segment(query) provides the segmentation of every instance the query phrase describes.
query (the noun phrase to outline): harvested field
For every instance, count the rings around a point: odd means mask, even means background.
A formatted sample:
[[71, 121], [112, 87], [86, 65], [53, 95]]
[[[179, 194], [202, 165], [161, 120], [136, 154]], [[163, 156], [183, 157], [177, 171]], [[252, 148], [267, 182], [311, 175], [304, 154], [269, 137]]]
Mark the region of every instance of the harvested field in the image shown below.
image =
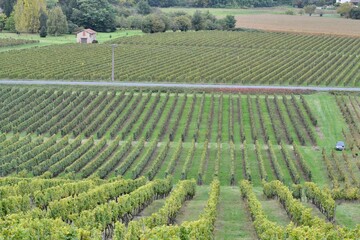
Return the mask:
[[345, 36], [360, 36], [360, 21], [353, 20], [349, 19], [337, 18], [328, 18], [316, 16], [309, 17], [308, 15], [300, 16], [281, 15], [267, 14], [261, 14], [257, 15], [242, 15], [236, 17], [237, 21], [237, 27], [258, 29], [272, 31], [298, 32], [299, 33], [324, 34], [338, 35]]

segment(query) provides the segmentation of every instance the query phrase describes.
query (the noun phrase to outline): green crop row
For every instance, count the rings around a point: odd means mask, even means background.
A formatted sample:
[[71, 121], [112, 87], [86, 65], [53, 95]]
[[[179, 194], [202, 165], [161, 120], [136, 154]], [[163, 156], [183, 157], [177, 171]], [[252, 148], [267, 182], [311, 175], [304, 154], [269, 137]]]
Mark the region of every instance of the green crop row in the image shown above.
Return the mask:
[[[360, 53], [360, 40], [353, 38], [326, 36], [314, 36], [285, 33], [222, 32], [212, 31], [210, 32], [168, 33], [143, 36], [136, 36], [115, 40], [119, 45], [115, 50], [115, 80], [120, 81], [129, 81], [219, 83], [290, 85], [321, 85], [358, 87], [360, 83], [359, 63], [357, 59]], [[92, 45], [64, 44], [63, 45], [4, 52], [0, 57], [0, 78], [21, 79], [98, 80], [110, 80], [111, 74], [111, 45], [107, 44]]]

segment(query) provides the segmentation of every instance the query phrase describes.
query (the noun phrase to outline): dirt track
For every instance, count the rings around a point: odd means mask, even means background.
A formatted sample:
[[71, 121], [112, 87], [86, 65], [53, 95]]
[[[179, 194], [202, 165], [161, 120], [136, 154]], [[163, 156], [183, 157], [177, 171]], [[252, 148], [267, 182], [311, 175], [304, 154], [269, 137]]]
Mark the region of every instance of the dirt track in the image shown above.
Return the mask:
[[340, 18], [334, 18], [320, 17], [317, 15], [311, 17], [307, 15], [299, 16], [284, 15], [264, 14], [259, 14], [257, 15], [241, 15], [236, 17], [237, 21], [237, 27], [249, 28], [273, 31], [298, 32], [300, 33], [323, 34], [327, 34], [343, 36], [351, 36], [360, 37], [360, 21], [356, 20]]
[[89, 82], [83, 81], [79, 82], [75, 81], [67, 81], [45, 80], [15, 80], [1, 79], [0, 84], [9, 85], [52, 85], [75, 86], [94, 86], [117, 87], [135, 87], [158, 88], [199, 89], [208, 89], [219, 90], [223, 91], [227, 89], [230, 90], [239, 90], [244, 89], [248, 91], [252, 89], [255, 90], [259, 90], [263, 89], [276, 91], [277, 90], [283, 91], [285, 90], [292, 91], [296, 90], [303, 91], [347, 91], [360, 92], [360, 88], [333, 87], [290, 86], [274, 86], [240, 85], [218, 84], [197, 84], [175, 83], [155, 83], [133, 82], [94, 82]]

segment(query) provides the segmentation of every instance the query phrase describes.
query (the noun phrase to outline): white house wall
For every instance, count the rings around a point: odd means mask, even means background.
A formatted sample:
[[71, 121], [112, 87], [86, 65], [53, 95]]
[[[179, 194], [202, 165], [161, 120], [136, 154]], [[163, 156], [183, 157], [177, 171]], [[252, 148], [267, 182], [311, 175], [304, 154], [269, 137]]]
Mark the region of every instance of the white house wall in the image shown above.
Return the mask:
[[81, 39], [84, 38], [88, 39], [87, 40], [87, 43], [92, 43], [93, 40], [96, 40], [96, 38], [94, 34], [92, 35], [87, 32], [81, 32], [77, 34], [77, 43], [81, 43]]

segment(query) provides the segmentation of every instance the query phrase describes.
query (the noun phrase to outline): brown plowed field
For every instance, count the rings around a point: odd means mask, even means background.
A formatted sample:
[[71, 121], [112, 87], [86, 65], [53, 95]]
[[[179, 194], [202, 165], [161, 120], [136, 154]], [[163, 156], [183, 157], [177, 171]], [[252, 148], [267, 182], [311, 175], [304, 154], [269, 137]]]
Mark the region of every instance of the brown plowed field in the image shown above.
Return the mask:
[[236, 26], [242, 28], [250, 28], [271, 31], [294, 32], [304, 33], [319, 34], [327, 34], [345, 36], [353, 36], [360, 37], [360, 20], [356, 20], [339, 18], [331, 18], [315, 16], [311, 16], [306, 15], [302, 16], [280, 15], [266, 14], [259, 14], [257, 15], [241, 15], [236, 17], [237, 21]]

